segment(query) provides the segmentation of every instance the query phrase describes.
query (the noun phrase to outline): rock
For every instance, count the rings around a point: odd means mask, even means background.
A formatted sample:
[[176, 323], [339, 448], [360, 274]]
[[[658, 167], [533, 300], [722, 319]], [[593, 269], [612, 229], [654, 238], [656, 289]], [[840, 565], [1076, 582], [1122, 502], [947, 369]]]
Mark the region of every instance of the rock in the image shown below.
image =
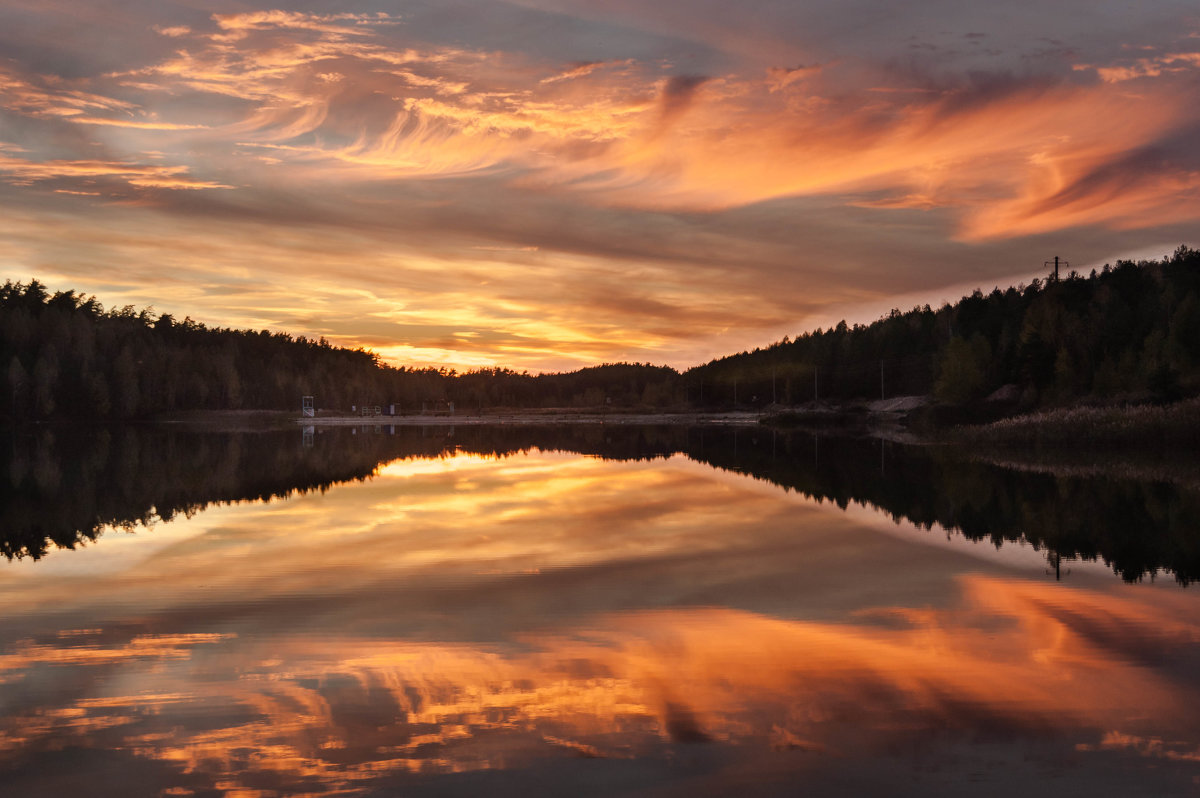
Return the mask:
[[993, 403], [1017, 403], [1021, 398], [1021, 392], [1019, 387], [1014, 384], [1005, 384], [985, 398], [984, 402]]
[[867, 406], [871, 412], [892, 412], [901, 413], [910, 411], [929, 404], [931, 397], [920, 395], [900, 396], [887, 399], [871, 401]]

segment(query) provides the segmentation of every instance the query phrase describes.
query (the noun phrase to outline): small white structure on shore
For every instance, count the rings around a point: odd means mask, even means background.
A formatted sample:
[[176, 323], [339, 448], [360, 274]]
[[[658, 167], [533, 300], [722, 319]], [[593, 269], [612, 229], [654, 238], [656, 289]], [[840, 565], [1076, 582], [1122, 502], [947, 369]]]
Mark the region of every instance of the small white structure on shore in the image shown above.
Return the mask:
[[315, 417], [314, 396], [302, 396], [302, 417]]

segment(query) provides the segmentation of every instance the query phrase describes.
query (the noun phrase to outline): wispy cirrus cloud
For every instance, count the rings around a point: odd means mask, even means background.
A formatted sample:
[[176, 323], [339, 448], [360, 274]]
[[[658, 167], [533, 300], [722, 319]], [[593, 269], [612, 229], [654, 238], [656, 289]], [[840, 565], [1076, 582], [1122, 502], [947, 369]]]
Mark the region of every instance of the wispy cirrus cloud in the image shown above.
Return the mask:
[[[398, 19], [384, 12], [320, 14], [271, 9], [225, 14], [214, 14], [212, 18], [221, 30], [234, 32], [237, 38], [251, 31], [286, 29], [311, 31], [330, 35], [335, 38], [358, 35], [366, 35], [368, 26], [398, 24]], [[215, 34], [211, 37], [218, 40], [228, 40], [227, 36]]]
[[10, 181], [18, 185], [28, 185], [39, 182], [78, 181], [93, 182], [110, 179], [135, 187], [146, 188], [195, 190], [204, 189], [231, 189], [235, 186], [210, 181], [198, 180], [188, 175], [188, 167], [96, 160], [48, 160], [36, 161], [9, 153], [0, 147], [0, 173], [7, 174]]
[[58, 118], [69, 118], [79, 115], [113, 112], [128, 114], [137, 108], [133, 103], [116, 98], [72, 87], [69, 82], [49, 76], [25, 76], [12, 67], [0, 63], [0, 102], [5, 110], [25, 115]]
[[[214, 17], [218, 33], [193, 33], [197, 45], [139, 73], [171, 85], [238, 97], [258, 104], [229, 128], [244, 145], [272, 150], [267, 157], [373, 180], [453, 175], [507, 169], [521, 185], [576, 193], [588, 201], [632, 206], [702, 210], [743, 205], [779, 197], [861, 190], [886, 193], [913, 201], [875, 199], [872, 207], [946, 207], [958, 210], [965, 238], [1050, 229], [1058, 225], [1046, 186], [1066, 173], [1102, 169], [1190, 121], [1178, 85], [1157, 86], [1150, 97], [1122, 94], [1099, 84], [1014, 79], [999, 92], [989, 83], [871, 86], [877, 97], [865, 106], [845, 96], [844, 76], [825, 76], [826, 66], [772, 67], [763, 75], [659, 76], [659, 65], [622, 60], [562, 66], [478, 51], [412, 47], [396, 49], [374, 35], [377, 26], [394, 20], [354, 14], [318, 16], [276, 11]], [[1098, 194], [1094, 212], [1082, 213], [1079, 204], [1060, 221], [1076, 225], [1124, 212], [1126, 226], [1158, 223], [1157, 213], [1129, 216], [1135, 205], [1107, 212]], [[1137, 127], [1100, 128], [1099, 117], [1139, 120]], [[1158, 187], [1178, 205], [1180, 185], [1167, 181]], [[1166, 55], [1153, 63], [1184, 64], [1187, 58]], [[1022, 212], [1028, 219], [1007, 229]]]
[[[763, 75], [660, 76], [661, 66], [626, 59], [562, 65], [459, 47], [397, 46], [379, 34], [399, 21], [382, 13], [311, 14], [267, 10], [212, 16], [210, 29], [171, 30], [184, 46], [167, 60], [119, 77], [166, 91], [219, 95], [248, 103], [243, 112], [211, 133], [212, 139], [261, 150], [264, 163], [289, 163], [318, 178], [325, 174], [376, 181], [506, 170], [521, 187], [574, 193], [585, 201], [645, 208], [713, 210], [782, 197], [862, 191], [892, 195], [867, 201], [870, 207], [954, 208], [966, 239], [1056, 228], [1053, 198], [1071, 174], [1095, 171], [1123, 160], [1192, 121], [1180, 94], [1187, 88], [1170, 82], [1138, 96], [1112, 91], [1110, 72], [1093, 84], [1041, 79], [869, 87], [877, 96], [866, 106], [852, 99], [838, 66], [770, 67]], [[58, 99], [26, 90], [17, 108], [87, 124], [154, 130], [204, 130], [194, 122], [139, 118], [133, 103], [78, 91], [60, 92]], [[1085, 214], [1079, 202], [1060, 221], [1074, 225], [1123, 213], [1126, 226], [1158, 223], [1156, 212], [1131, 216], [1135, 203], [1107, 210], [1098, 193]], [[1139, 59], [1141, 74], [1158, 77], [1191, 63], [1188, 53]], [[1186, 180], [1159, 184], [1170, 203], [1191, 184]], [[1137, 119], [1137, 126], [1099, 127], [1101, 118]], [[1076, 181], [1077, 192], [1096, 182]]]

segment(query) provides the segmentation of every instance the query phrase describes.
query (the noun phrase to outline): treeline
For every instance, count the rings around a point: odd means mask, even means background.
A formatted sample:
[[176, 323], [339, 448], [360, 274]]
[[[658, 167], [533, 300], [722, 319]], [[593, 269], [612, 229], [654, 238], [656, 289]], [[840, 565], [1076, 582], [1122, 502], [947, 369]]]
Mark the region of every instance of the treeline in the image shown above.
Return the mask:
[[443, 376], [435, 371], [419, 371], [382, 365], [374, 353], [331, 346], [327, 341], [276, 333], [208, 327], [189, 318], [181, 321], [129, 306], [107, 310], [94, 298], [66, 290], [51, 294], [36, 279], [27, 284], [7, 282], [0, 288], [0, 362], [7, 390], [0, 392], [0, 413], [16, 419], [61, 417], [129, 419], [182, 410], [298, 407], [302, 394], [320, 395], [336, 407], [362, 401], [362, 397], [393, 396], [395, 401], [435, 392]]
[[1072, 272], [1063, 278], [969, 296], [935, 310], [927, 306], [891, 314], [869, 325], [840, 325], [719, 359], [683, 372], [647, 364], [607, 364], [564, 373], [530, 375], [499, 367], [459, 373], [445, 369], [392, 367], [374, 353], [284, 333], [207, 327], [199, 322], [127, 307], [105, 310], [96, 299], [69, 290], [50, 294], [41, 282], [6, 282], [0, 289], [0, 416], [11, 419], [78, 418], [133, 419], [177, 410], [297, 409], [301, 396], [312, 394], [318, 407], [345, 411], [359, 405], [397, 406], [401, 414], [452, 404], [464, 411], [492, 408], [613, 407], [645, 409], [743, 407], [932, 394], [950, 404], [970, 404], [1001, 390], [1007, 402], [1027, 409], [1091, 397], [1136, 400], [1169, 400], [1200, 394], [1200, 251], [1182, 247], [1162, 261], [1122, 261], [1086, 276]]
[[1200, 251], [1183, 247], [1162, 261], [1122, 261], [1085, 276], [1077, 273], [985, 294], [981, 291], [933, 311], [928, 305], [905, 312], [895, 311], [870, 325], [840, 325], [720, 359], [688, 371], [684, 376], [688, 393], [708, 403], [791, 403], [815, 400], [873, 399], [931, 393], [947, 403], [962, 404], [981, 399], [1008, 385], [1006, 400], [1030, 407], [1088, 397], [1169, 400], [1200, 393]]
[[681, 405], [685, 398], [680, 373], [668, 367], [643, 364], [617, 363], [584, 368], [573, 372], [531, 375], [501, 368], [475, 370], [460, 374], [450, 374], [444, 387], [445, 394], [461, 408], [511, 407], [534, 408], [567, 407], [591, 408], [603, 406], [661, 408]]
[[444, 369], [395, 367], [382, 363], [373, 352], [332, 346], [325, 340], [272, 332], [208, 327], [189, 318], [182, 320], [129, 306], [107, 310], [94, 298], [71, 291], [50, 292], [35, 279], [27, 284], [9, 281], [0, 288], [0, 367], [5, 389], [0, 391], [0, 415], [10, 419], [82, 418], [137, 419], [175, 411], [257, 409], [299, 409], [301, 396], [313, 395], [317, 407], [344, 410], [363, 405], [396, 405], [402, 414], [454, 402], [460, 408], [596, 406], [602, 405], [663, 407], [680, 402], [682, 388], [678, 371], [646, 364], [609, 364], [568, 373], [532, 375], [501, 368], [458, 373]]

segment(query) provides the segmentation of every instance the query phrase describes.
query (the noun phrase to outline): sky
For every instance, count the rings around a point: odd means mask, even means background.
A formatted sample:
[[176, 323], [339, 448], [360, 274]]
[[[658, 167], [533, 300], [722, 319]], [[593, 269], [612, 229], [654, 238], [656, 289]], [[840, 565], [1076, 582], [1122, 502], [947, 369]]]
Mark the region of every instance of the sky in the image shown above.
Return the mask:
[[107, 307], [131, 305], [217, 325], [284, 331], [372, 349], [394, 364], [552, 371], [621, 360], [688, 366], [848, 318], [865, 322], [899, 308], [1034, 278], [1055, 254], [1084, 267], [1130, 256], [1157, 257], [1200, 240], [1200, 11], [1194, 0], [894, 3], [883, 0], [655, 0], [460, 0], [267, 3], [194, 0], [0, 0], [0, 276], [93, 294]]

